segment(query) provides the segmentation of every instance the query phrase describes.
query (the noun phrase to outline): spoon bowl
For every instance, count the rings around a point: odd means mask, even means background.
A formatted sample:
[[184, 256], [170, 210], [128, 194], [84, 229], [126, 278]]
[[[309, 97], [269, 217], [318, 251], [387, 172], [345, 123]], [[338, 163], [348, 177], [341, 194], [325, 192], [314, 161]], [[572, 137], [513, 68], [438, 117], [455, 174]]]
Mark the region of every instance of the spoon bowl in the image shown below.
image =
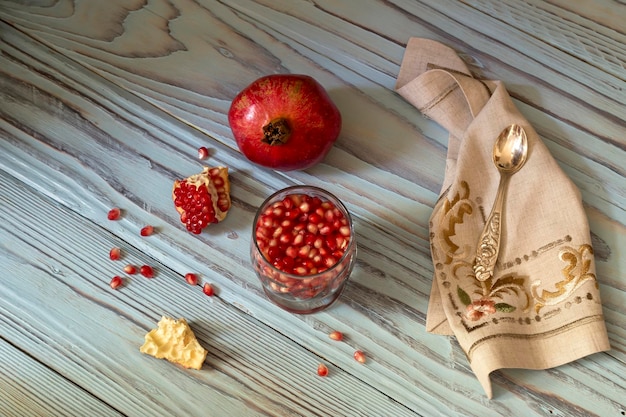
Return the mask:
[[493, 152], [493, 161], [499, 171], [511, 174], [518, 171], [525, 163], [528, 151], [528, 146], [526, 133], [522, 126], [516, 124], [512, 124], [503, 130], [499, 135], [494, 145]]
[[501, 223], [503, 216], [503, 205], [506, 185], [508, 178], [520, 169], [526, 161], [528, 153], [528, 145], [526, 133], [521, 125], [513, 124], [504, 129], [498, 136], [493, 149], [493, 161], [500, 174], [500, 179], [494, 204], [478, 242], [473, 270], [476, 277], [480, 282], [492, 278], [500, 247]]

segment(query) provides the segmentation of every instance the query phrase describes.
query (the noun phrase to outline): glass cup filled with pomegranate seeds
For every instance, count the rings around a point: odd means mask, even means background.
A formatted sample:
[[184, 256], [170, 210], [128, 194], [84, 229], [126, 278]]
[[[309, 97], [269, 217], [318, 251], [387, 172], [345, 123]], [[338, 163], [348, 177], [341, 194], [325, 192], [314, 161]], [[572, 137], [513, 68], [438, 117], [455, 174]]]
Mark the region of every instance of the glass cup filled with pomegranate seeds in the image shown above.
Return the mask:
[[292, 186], [276, 192], [265, 200], [259, 209], [254, 220], [251, 244], [251, 258], [253, 266], [269, 299], [282, 308], [293, 313], [308, 314], [327, 308], [339, 297], [354, 266], [357, 248], [352, 220], [345, 206], [332, 194], [322, 189], [311, 186]]

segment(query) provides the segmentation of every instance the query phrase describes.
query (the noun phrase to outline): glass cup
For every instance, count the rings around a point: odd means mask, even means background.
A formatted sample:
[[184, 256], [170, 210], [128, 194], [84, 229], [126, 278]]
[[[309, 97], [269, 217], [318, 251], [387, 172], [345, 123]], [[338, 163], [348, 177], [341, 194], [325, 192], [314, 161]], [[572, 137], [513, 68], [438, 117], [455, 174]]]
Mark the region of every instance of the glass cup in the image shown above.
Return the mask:
[[274, 193], [264, 201], [257, 212], [253, 224], [251, 244], [251, 262], [268, 298], [282, 308], [293, 313], [306, 314], [313, 313], [327, 308], [339, 297], [354, 266], [357, 248], [352, 219], [344, 205], [332, 194], [320, 188], [311, 186], [292, 186]]

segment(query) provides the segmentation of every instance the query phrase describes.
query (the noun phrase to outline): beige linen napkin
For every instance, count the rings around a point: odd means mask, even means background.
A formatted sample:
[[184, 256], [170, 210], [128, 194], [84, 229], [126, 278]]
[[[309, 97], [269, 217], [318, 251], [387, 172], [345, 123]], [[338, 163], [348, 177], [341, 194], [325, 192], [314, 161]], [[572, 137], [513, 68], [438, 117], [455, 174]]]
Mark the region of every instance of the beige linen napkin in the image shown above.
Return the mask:
[[[430, 240], [435, 273], [427, 317], [427, 331], [434, 333], [455, 335], [468, 358], [470, 365], [489, 398], [493, 396], [489, 375], [494, 370], [505, 368], [546, 369], [576, 360], [590, 354], [610, 349], [603, 316], [587, 219], [583, 209], [579, 191], [562, 171], [534, 130], [515, 107], [502, 82], [479, 80], [473, 77], [464, 63], [451, 48], [430, 40], [411, 38], [407, 46], [396, 84], [396, 91], [429, 118], [433, 119], [449, 131], [448, 153], [442, 191], [430, 219]], [[520, 124], [527, 132], [529, 153], [526, 165], [510, 178], [505, 198], [500, 252], [493, 277], [483, 281], [476, 279], [473, 270], [479, 237], [493, 205], [500, 175], [492, 161], [492, 149], [499, 132], [512, 123]]]

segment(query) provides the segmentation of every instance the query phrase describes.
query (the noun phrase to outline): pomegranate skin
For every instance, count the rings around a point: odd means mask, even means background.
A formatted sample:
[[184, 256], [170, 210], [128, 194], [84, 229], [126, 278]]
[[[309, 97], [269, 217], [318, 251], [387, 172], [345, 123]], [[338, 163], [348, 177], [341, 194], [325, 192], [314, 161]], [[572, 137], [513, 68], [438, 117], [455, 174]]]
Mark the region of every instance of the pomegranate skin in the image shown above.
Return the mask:
[[[281, 171], [302, 170], [310, 167], [322, 161], [337, 139], [341, 130], [341, 114], [324, 88], [311, 76], [294, 74], [278, 74], [261, 77], [244, 89], [233, 99], [228, 114], [229, 123], [235, 139], [240, 150], [249, 160], [259, 165]], [[277, 140], [273, 133], [282, 132], [285, 125], [289, 132]], [[264, 129], [270, 126], [269, 133], [264, 133]], [[271, 129], [281, 123], [284, 125]]]

